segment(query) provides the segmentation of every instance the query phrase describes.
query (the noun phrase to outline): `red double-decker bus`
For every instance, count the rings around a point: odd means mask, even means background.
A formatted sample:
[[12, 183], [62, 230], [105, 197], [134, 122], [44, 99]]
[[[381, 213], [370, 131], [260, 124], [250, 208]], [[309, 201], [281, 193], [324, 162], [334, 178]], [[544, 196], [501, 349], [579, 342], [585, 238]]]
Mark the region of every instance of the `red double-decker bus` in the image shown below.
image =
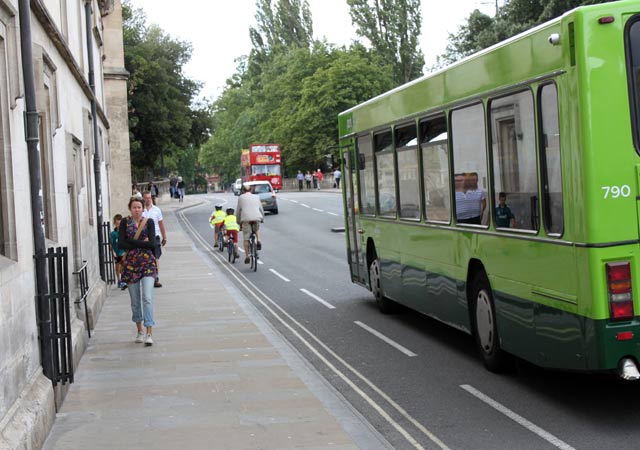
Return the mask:
[[241, 155], [241, 172], [242, 182], [264, 180], [269, 181], [274, 189], [278, 190], [282, 189], [281, 153], [279, 144], [251, 144], [249, 149], [243, 149]]

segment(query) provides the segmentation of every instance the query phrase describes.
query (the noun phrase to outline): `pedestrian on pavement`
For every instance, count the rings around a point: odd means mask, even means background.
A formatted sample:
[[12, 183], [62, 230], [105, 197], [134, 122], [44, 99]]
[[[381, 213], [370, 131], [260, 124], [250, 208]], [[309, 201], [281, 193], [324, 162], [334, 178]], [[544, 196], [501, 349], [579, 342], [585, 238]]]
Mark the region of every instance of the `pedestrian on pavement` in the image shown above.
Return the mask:
[[142, 195], [140, 191], [139, 190], [137, 183], [133, 183], [132, 186], [132, 196], [137, 198], [142, 199]]
[[324, 177], [322, 172], [320, 168], [318, 168], [316, 172], [317, 182], [317, 190], [320, 190], [321, 188], [321, 184], [323, 180]]
[[179, 201], [183, 203], [185, 192], [185, 184], [181, 176], [179, 176], [177, 182], [176, 186], [178, 194]]
[[339, 169], [340, 168], [336, 168], [333, 175], [334, 177], [334, 187], [338, 189], [340, 189], [340, 185], [341, 173]]
[[126, 289], [126, 284], [121, 279], [121, 275], [123, 267], [123, 263], [125, 251], [118, 246], [118, 238], [119, 228], [122, 218], [122, 214], [116, 214], [113, 218], [113, 229], [110, 235], [111, 248], [115, 263], [115, 269], [117, 281], [117, 286], [122, 290]]
[[177, 188], [176, 186], [178, 181], [176, 176], [171, 174], [170, 179], [170, 191], [171, 199], [177, 198]]
[[312, 177], [309, 171], [307, 171], [305, 175], [306, 188], [307, 190], [311, 189], [311, 185]]
[[300, 170], [298, 170], [297, 177], [299, 191], [302, 191], [303, 187], [304, 176]]
[[118, 246], [126, 251], [121, 279], [127, 284], [131, 302], [132, 320], [136, 324], [137, 330], [136, 343], [144, 343], [146, 347], [153, 345], [152, 330], [154, 323], [154, 298], [153, 287], [157, 273], [157, 265], [153, 250], [155, 246], [154, 238], [155, 234], [155, 225], [153, 219], [143, 217], [144, 205], [143, 201], [136, 197], [132, 197], [129, 202], [128, 207], [131, 215], [121, 221], [118, 236]]
[[159, 191], [158, 186], [153, 183], [153, 181], [149, 181], [147, 185], [145, 190], [151, 192], [151, 194], [152, 198], [156, 197], [159, 195]]
[[316, 191], [318, 188], [318, 178], [317, 171], [315, 171], [312, 173], [313, 187]]
[[154, 243], [155, 243], [154, 254], [156, 258], [157, 269], [158, 273], [155, 280], [154, 287], [161, 289], [162, 285], [159, 280], [159, 262], [162, 252], [162, 247], [167, 243], [166, 232], [163, 220], [163, 216], [160, 208], [154, 205], [151, 193], [152, 192], [146, 191], [143, 195], [144, 208], [143, 217], [147, 217], [153, 220], [155, 224]]
[[242, 195], [239, 197], [236, 209], [236, 214], [237, 220], [243, 232], [243, 241], [245, 253], [245, 258], [244, 263], [248, 265], [250, 261], [249, 254], [249, 238], [253, 229], [255, 231], [257, 243], [257, 249], [261, 250], [262, 246], [259, 232], [260, 224], [263, 220], [264, 212], [258, 195], [253, 194], [250, 187], [243, 184], [242, 189]]

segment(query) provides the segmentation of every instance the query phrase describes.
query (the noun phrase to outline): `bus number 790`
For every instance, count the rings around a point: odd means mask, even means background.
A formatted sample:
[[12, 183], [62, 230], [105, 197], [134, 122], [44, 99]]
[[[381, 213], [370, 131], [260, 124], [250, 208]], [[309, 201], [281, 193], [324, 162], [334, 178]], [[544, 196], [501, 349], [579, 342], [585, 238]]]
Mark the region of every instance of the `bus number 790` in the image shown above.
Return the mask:
[[602, 188], [604, 191], [604, 200], [610, 197], [613, 198], [625, 197], [629, 197], [631, 193], [631, 189], [629, 185], [624, 185], [620, 186], [603, 186]]

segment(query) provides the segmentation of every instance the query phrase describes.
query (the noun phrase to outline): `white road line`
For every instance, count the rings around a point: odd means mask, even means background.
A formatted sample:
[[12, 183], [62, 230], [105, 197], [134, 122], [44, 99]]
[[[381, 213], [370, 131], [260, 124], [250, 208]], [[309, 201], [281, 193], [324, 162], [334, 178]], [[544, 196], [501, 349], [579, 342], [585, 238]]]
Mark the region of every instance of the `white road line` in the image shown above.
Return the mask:
[[312, 208], [312, 210], [319, 212], [324, 212], [324, 210], [316, 208]]
[[331, 212], [329, 212], [327, 213], [334, 216], [338, 216], [338, 214]]
[[290, 282], [291, 280], [287, 278], [275, 270], [273, 269], [269, 269], [269, 271], [270, 271], [278, 277], [285, 281], [286, 282]]
[[335, 306], [332, 305], [326, 301], [314, 294], [307, 290], [303, 288], [299, 290], [312, 298], [325, 306], [330, 309], [335, 309]]
[[556, 447], [563, 450], [574, 450], [576, 449], [550, 433], [544, 430], [518, 414], [469, 385], [460, 385], [460, 387], [474, 396], [508, 417], [538, 436], [547, 441]]
[[289, 200], [293, 203], [297, 203], [295, 204], [300, 203], [298, 201], [294, 200]]
[[[390, 425], [399, 433], [417, 450], [426, 450], [416, 439], [377, 402], [354, 382], [347, 374], [335, 365], [322, 353], [321, 349], [347, 369], [351, 373], [385, 401], [406, 420], [422, 433], [442, 450], [451, 450], [446, 444], [381, 389], [341, 357], [308, 329], [262, 291], [234, 266], [224, 264], [219, 267], [225, 271], [239, 283], [255, 301], [259, 303], [277, 320], [285, 327], [311, 352], [330, 370], [346, 384], [369, 405]], [[184, 215], [184, 211], [193, 207], [187, 207], [175, 213], [182, 218], [183, 223], [191, 232], [193, 236], [215, 259], [222, 260], [207, 241], [202, 238], [197, 231]], [[303, 332], [309, 339], [302, 335]], [[314, 346], [313, 341], [318, 346]], [[287, 322], [285, 318], [292, 323]]]
[[310, 206], [303, 203], [300, 203], [300, 205], [306, 208], [310, 208]]
[[359, 321], [355, 321], [354, 323], [372, 334], [395, 348], [409, 357], [414, 357], [418, 355], [414, 353], [386, 336], [374, 329]]

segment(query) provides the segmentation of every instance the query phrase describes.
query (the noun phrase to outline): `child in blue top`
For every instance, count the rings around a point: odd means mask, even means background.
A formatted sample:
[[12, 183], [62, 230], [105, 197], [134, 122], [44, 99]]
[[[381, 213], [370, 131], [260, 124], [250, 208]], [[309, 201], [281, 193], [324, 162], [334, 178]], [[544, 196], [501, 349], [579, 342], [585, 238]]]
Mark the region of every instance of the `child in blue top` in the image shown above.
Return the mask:
[[112, 252], [115, 261], [115, 265], [118, 287], [122, 290], [127, 289], [127, 284], [121, 281], [120, 276], [123, 268], [124, 262], [124, 256], [126, 252], [118, 247], [118, 232], [120, 224], [122, 217], [120, 214], [116, 214], [113, 218], [114, 229], [110, 234]]
[[512, 212], [510, 208], [506, 204], [506, 192], [499, 192], [499, 204], [496, 208], [496, 227], [510, 228], [515, 228], [515, 217]]

